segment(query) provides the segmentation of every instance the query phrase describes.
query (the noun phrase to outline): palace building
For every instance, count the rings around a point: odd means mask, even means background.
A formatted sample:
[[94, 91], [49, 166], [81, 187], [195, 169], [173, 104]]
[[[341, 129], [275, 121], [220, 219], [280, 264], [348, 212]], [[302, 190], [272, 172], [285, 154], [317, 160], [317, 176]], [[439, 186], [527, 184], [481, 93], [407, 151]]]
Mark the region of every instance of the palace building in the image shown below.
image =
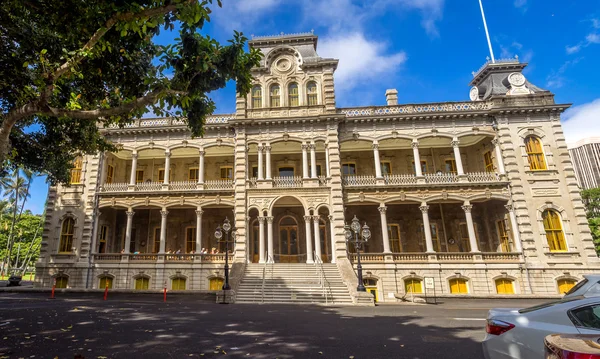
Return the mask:
[[[50, 188], [41, 254], [37, 264], [36, 285], [46, 287], [139, 289], [218, 290], [224, 282], [225, 238], [230, 239], [231, 284], [238, 302], [298, 302], [353, 303], [396, 302], [414, 296], [560, 296], [587, 273], [600, 270], [559, 117], [569, 105], [555, 103], [553, 94], [530, 83], [521, 72], [528, 65], [515, 59], [488, 62], [472, 77], [469, 102], [398, 104], [399, 93], [393, 89], [385, 92], [387, 105], [338, 109], [333, 76], [339, 61], [317, 55], [317, 37], [311, 33], [252, 38], [250, 45], [265, 54], [259, 66], [252, 71], [256, 82], [248, 96], [236, 98], [236, 113], [207, 117], [203, 138], [192, 138], [185, 121], [168, 118], [139, 119], [123, 128], [103, 128], [103, 132], [120, 150], [77, 159], [70, 184]], [[357, 255], [353, 234], [347, 243], [345, 227], [355, 216], [370, 229], [371, 237], [360, 249], [364, 283], [370, 295], [357, 292]], [[228, 218], [236, 229], [219, 240], [214, 231]]]

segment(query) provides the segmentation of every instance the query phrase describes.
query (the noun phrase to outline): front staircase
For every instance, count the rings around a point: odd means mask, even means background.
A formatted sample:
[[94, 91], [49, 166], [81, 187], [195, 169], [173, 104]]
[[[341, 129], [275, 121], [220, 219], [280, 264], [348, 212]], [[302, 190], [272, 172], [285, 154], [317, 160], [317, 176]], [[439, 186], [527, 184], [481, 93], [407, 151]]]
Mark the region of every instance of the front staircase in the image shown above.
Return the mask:
[[352, 305], [352, 299], [348, 290], [341, 277], [336, 264], [304, 264], [277, 263], [273, 264], [248, 264], [245, 273], [237, 290], [236, 297], [236, 303], [278, 303], [295, 304]]

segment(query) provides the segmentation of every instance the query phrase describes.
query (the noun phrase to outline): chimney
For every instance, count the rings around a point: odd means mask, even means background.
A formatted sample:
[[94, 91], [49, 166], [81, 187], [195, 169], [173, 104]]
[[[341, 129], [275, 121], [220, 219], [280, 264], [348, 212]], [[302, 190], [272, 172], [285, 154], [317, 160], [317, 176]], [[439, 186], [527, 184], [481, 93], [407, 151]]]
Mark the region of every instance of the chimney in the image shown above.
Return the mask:
[[398, 95], [397, 97], [398, 91], [395, 89], [387, 89], [385, 94], [386, 96], [387, 105], [398, 105]]

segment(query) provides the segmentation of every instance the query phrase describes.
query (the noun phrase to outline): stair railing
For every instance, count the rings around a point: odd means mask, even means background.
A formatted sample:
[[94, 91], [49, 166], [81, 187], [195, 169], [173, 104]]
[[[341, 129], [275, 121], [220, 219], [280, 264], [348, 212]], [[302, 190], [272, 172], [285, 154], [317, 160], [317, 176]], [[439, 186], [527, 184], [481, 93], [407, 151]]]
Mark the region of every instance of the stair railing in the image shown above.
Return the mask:
[[[268, 261], [269, 260], [265, 261], [263, 268], [262, 280], [261, 299], [261, 303], [264, 304], [265, 287], [266, 271]], [[269, 253], [265, 252], [265, 257], [268, 257], [268, 254]]]
[[330, 287], [325, 275], [323, 267], [323, 263], [320, 257], [314, 253], [316, 271], [319, 277], [319, 283], [323, 297], [325, 297], [326, 305], [328, 305], [328, 293], [329, 295], [327, 288]]

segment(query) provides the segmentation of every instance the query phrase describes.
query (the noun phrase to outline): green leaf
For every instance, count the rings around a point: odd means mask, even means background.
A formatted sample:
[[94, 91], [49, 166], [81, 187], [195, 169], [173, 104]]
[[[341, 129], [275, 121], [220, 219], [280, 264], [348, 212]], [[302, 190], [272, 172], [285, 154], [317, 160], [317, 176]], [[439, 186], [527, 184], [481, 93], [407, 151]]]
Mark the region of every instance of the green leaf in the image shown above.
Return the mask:
[[47, 49], [42, 49], [40, 53], [43, 55], [47, 53]]
[[28, 62], [24, 62], [23, 65], [24, 69], [25, 68], [29, 66], [29, 63]]

